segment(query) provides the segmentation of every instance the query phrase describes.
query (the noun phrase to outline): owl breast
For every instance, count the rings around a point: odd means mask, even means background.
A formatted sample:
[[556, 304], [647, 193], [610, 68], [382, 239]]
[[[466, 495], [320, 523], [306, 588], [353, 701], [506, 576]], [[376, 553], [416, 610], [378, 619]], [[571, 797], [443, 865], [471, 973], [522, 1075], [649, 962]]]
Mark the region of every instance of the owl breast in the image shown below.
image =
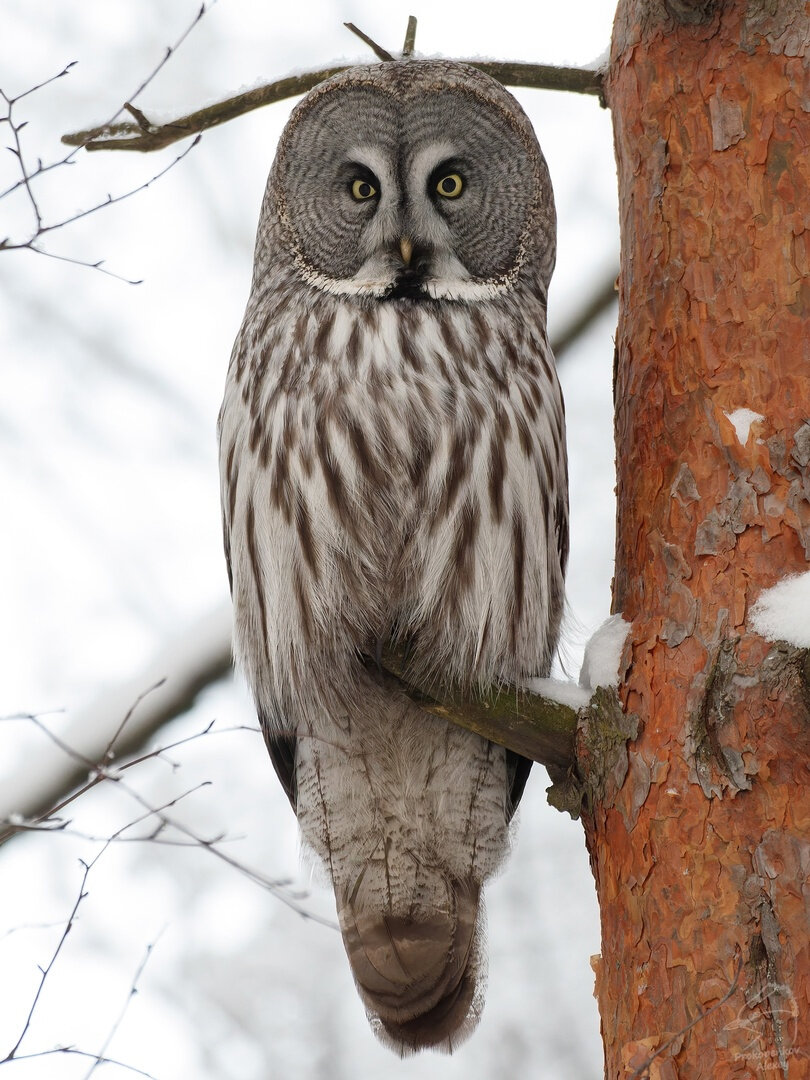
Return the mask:
[[[394, 634], [408, 635], [415, 674], [467, 684], [512, 681], [546, 669], [559, 618], [565, 521], [563, 410], [558, 385], [541, 328], [534, 332], [525, 312], [521, 341], [502, 304], [441, 307], [399, 299], [371, 307], [342, 305], [321, 296], [305, 316], [288, 328], [282, 319], [250, 347], [262, 358], [258, 364], [236, 356], [222, 414], [224, 505], [233, 507], [229, 543], [244, 552], [263, 584], [235, 582], [253, 626], [275, 628], [269, 636], [286, 671], [288, 657], [320, 647], [330, 653], [373, 651]], [[243, 660], [265, 682], [277, 665], [250, 652], [251, 634]]]

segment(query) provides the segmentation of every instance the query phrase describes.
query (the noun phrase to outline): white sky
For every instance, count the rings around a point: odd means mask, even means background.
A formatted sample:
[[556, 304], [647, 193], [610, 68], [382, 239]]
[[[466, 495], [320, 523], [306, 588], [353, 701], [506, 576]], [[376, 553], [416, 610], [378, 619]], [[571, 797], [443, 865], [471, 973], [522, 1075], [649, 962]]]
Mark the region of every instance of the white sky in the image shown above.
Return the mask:
[[[46, 719], [61, 732], [86, 705], [160, 655], [162, 644], [227, 600], [221, 549], [214, 427], [230, 349], [247, 295], [254, 231], [267, 170], [290, 105], [282, 103], [211, 132], [178, 168], [147, 191], [49, 239], [51, 249], [145, 281], [138, 287], [27, 252], [0, 254], [0, 493], [5, 514], [0, 565], [0, 717], [20, 711], [65, 710]], [[90, 894], [55, 968], [26, 1045], [32, 1050], [62, 1042], [97, 1050], [118, 1015], [145, 947], [161, 935], [110, 1053], [165, 1080], [264, 1080], [268, 1077], [397, 1077], [598, 1076], [602, 1063], [589, 957], [599, 949], [597, 913], [581, 828], [545, 805], [543, 770], [535, 769], [524, 801], [514, 855], [489, 892], [490, 987], [483, 1020], [474, 1038], [452, 1059], [426, 1056], [401, 1063], [372, 1039], [351, 983], [338, 934], [302, 919], [206, 851], [124, 844], [104, 854], [90, 876]], [[137, 104], [149, 115], [172, 115], [289, 71], [368, 55], [340, 24], [351, 20], [392, 50], [400, 46], [409, 12], [419, 16], [418, 51], [586, 65], [607, 47], [612, 10], [603, 0], [487, 6], [304, 2], [287, 7], [237, 0], [219, 0]], [[104, 118], [126, 99], [196, 11], [194, 0], [108, 0], [102, 5], [72, 1], [4, 0], [0, 88], [14, 94], [78, 59], [72, 74], [19, 106], [30, 160], [59, 154], [58, 135]], [[569, 425], [572, 519], [567, 668], [578, 672], [584, 639], [608, 615], [614, 525], [611, 399], [614, 311], [601, 318], [561, 365]], [[618, 262], [610, 116], [591, 98], [518, 90], [548, 157], [559, 210], [559, 258], [549, 306], [552, 333]], [[257, 736], [243, 732], [205, 737], [171, 754], [182, 767], [143, 766], [137, 787], [153, 803], [211, 779], [176, 812], [201, 833], [244, 837], [226, 849], [268, 874], [309, 881], [298, 865], [294, 822]], [[62, 920], [77, 896], [80, 858], [92, 858], [94, 845], [61, 836], [33, 836], [4, 848], [0, 861], [0, 1055], [13, 1043], [60, 928], [28, 928]], [[88, 154], [42, 181], [40, 200], [47, 222], [140, 183], [177, 154], [172, 148], [161, 155]], [[255, 723], [242, 686], [224, 683], [207, 693], [191, 715], [173, 725], [172, 737], [201, 729], [215, 718], [223, 726]], [[80, 801], [75, 815], [82, 828], [102, 836], [137, 815], [137, 805], [122, 790], [101, 791]], [[27, 722], [0, 722], [0, 769], [36, 772], [41, 738]], [[5, 1067], [22, 1078], [86, 1076], [88, 1063], [55, 1058]], [[29, 220], [23, 200], [0, 200], [0, 236], [22, 236]], [[0, 160], [0, 189], [15, 178], [12, 154]], [[328, 915], [331, 896], [320, 888], [306, 904]], [[110, 1077], [135, 1075], [107, 1066]]]

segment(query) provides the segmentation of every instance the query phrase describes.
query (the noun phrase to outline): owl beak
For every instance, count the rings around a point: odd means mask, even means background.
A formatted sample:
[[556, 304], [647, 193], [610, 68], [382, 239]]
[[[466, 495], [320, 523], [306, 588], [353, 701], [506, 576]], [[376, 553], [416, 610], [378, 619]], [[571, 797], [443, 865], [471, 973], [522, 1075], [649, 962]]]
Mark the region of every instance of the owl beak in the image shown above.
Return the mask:
[[427, 269], [428, 250], [420, 245], [415, 246], [410, 238], [403, 236], [398, 240], [399, 254], [401, 258], [401, 265], [396, 267], [394, 271], [395, 276], [389, 290], [385, 295], [385, 299], [424, 299], [426, 295], [424, 287], [425, 276]]
[[400, 251], [404, 265], [408, 267], [410, 264], [413, 252], [413, 246], [411, 241], [406, 237], [402, 237], [400, 240]]

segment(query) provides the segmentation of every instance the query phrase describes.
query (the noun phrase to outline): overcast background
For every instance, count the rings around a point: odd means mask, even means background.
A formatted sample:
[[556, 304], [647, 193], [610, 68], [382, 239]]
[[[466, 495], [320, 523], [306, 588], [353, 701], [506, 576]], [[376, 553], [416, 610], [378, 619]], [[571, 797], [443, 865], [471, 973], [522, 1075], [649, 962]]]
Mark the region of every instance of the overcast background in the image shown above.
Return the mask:
[[[581, 827], [546, 806], [544, 770], [535, 768], [523, 801], [511, 860], [488, 891], [490, 975], [486, 1009], [475, 1036], [450, 1059], [430, 1054], [400, 1062], [370, 1035], [337, 932], [285, 905], [333, 919], [332, 895], [299, 862], [294, 820], [255, 730], [253, 714], [241, 682], [226, 679], [205, 692], [191, 711], [158, 734], [157, 746], [216, 724], [212, 732], [128, 773], [127, 790], [108, 781], [71, 806], [69, 830], [17, 838], [0, 850], [0, 1059], [13, 1047], [81, 885], [83, 866], [101, 846], [74, 833], [103, 838], [145, 812], [137, 797], [156, 807], [209, 780], [170, 811], [202, 838], [227, 837], [216, 849], [272, 879], [290, 881], [279, 898], [204, 847], [121, 841], [105, 850], [87, 877], [87, 897], [49, 977], [19, 1055], [67, 1045], [97, 1054], [113, 1030], [107, 1054], [160, 1080], [266, 1080], [270, 1078], [595, 1078], [601, 1075], [601, 1048], [590, 957], [599, 950], [598, 915]], [[192, 655], [212, 613], [215, 635], [228, 594], [220, 540], [215, 424], [229, 354], [247, 296], [257, 214], [276, 142], [293, 102], [285, 101], [210, 131], [182, 163], [147, 190], [42, 239], [48, 251], [104, 265], [137, 285], [26, 251], [0, 253], [0, 813], [9, 812], [8, 793], [36, 783], [50, 749], [44, 735], [18, 713], [36, 713], [55, 733], [67, 735], [93, 702], [113, 730], [124, 716], [114, 689], [148, 666], [172, 679], [166, 643], [181, 641]], [[505, 0], [496, 5], [301, 1], [290, 5], [218, 0], [137, 102], [148, 117], [166, 119], [290, 71], [371, 56], [341, 25], [352, 20], [389, 50], [400, 49], [408, 13], [418, 15], [417, 51], [425, 55], [480, 56], [590, 66], [607, 48], [613, 6], [597, 0], [558, 4]], [[12, 97], [78, 60], [70, 74], [14, 106], [29, 166], [61, 155], [60, 134], [106, 120], [131, 94], [195, 16], [194, 0], [0, 0], [0, 88]], [[558, 264], [549, 301], [552, 338], [619, 264], [610, 115], [590, 96], [518, 90], [549, 161], [559, 216]], [[568, 412], [572, 521], [566, 665], [576, 677], [584, 641], [609, 612], [614, 522], [611, 399], [614, 309], [599, 318], [559, 365]], [[39, 178], [35, 191], [46, 224], [145, 182], [184, 148], [180, 144], [157, 155], [79, 152], [75, 163]], [[15, 1078], [87, 1077], [93, 1060], [61, 1055], [5, 1064]], [[0, 201], [0, 236], [24, 241], [33, 223], [23, 191]], [[18, 179], [14, 155], [0, 156], [0, 191]], [[150, 945], [151, 955], [118, 1027], [136, 972]], [[103, 1074], [117, 1080], [135, 1073], [107, 1064]]]

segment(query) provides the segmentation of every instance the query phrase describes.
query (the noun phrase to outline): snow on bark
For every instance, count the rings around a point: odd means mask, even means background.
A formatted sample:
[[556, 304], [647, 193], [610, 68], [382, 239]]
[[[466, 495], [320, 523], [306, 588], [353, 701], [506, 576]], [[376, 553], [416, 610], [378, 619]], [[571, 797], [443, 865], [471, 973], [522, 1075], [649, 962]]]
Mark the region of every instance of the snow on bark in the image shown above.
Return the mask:
[[619, 613], [609, 617], [592, 636], [586, 646], [579, 680], [580, 686], [587, 690], [594, 690], [598, 687], [618, 686], [620, 677], [619, 671], [622, 654], [631, 627]]
[[526, 680], [524, 686], [526, 690], [576, 710], [587, 704], [590, 699], [590, 690], [573, 682], [547, 678], [533, 678]]
[[800, 574], [788, 576], [760, 595], [750, 612], [750, 626], [759, 635], [770, 641], [783, 641], [802, 649], [810, 649], [810, 571]]
[[746, 407], [742, 407], [730, 412], [724, 414], [734, 427], [737, 438], [742, 446], [746, 445], [748, 441], [752, 424], [757, 421], [763, 420], [764, 416]]

